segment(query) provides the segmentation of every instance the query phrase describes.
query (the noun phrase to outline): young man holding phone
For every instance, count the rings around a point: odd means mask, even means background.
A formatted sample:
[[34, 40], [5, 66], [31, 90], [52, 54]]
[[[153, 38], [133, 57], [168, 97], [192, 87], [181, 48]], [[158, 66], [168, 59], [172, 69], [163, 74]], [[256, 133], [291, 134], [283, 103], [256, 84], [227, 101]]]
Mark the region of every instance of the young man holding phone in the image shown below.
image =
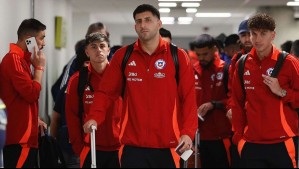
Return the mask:
[[[40, 95], [42, 78], [46, 63], [45, 62], [45, 56], [41, 49], [45, 46], [45, 40], [44, 42], [46, 26], [36, 19], [26, 19], [20, 24], [18, 31], [18, 40], [16, 44], [10, 44], [10, 50], [4, 57], [0, 66], [0, 70], [1, 86], [0, 91], [1, 97], [7, 108], [7, 115], [6, 142], [3, 150], [4, 162], [4, 168], [19, 168], [23, 167], [28, 168], [35, 168], [37, 163], [38, 131], [39, 126], [47, 127], [45, 126], [47, 125], [38, 118], [38, 100]], [[35, 48], [33, 56], [31, 59], [31, 53], [27, 50], [26, 39], [35, 37], [38, 49]], [[31, 71], [31, 64], [34, 68], [34, 72]]]

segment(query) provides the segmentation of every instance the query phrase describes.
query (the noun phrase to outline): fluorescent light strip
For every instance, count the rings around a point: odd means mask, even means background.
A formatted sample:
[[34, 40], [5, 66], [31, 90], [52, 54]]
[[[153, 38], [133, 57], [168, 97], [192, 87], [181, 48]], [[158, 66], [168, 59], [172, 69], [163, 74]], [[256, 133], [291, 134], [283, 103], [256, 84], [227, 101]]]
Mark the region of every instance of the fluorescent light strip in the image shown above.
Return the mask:
[[197, 11], [197, 9], [195, 8], [187, 8], [186, 11], [186, 13], [196, 13]]
[[175, 18], [173, 17], [161, 17], [162, 24], [174, 24], [175, 20]]
[[170, 11], [170, 8], [160, 8], [159, 11], [161, 13], [170, 13], [171, 9]]
[[159, 0], [157, 1], [164, 2], [200, 2], [203, 0]]
[[193, 20], [193, 18], [191, 17], [179, 17], [178, 20], [180, 22], [192, 22]]
[[178, 24], [184, 25], [188, 25], [192, 23], [193, 22], [189, 22], [185, 21], [187, 22], [178, 22]]
[[196, 13], [195, 16], [198, 17], [231, 17], [231, 13]]
[[185, 7], [199, 7], [200, 5], [200, 3], [182, 3], [182, 5], [180, 6]]
[[292, 1], [288, 2], [287, 1], [287, 6], [299, 6], [299, 1], [294, 2]]
[[177, 7], [177, 3], [159, 3], [159, 7]]

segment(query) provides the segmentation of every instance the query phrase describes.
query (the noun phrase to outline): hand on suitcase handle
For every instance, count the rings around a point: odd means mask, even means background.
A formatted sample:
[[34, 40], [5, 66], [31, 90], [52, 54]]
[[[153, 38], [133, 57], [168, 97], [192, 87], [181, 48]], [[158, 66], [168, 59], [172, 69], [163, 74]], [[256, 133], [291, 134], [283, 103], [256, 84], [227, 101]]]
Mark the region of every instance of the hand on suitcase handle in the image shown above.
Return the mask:
[[93, 129], [97, 130], [97, 122], [94, 120], [90, 120], [86, 122], [83, 126], [84, 133], [91, 133]]

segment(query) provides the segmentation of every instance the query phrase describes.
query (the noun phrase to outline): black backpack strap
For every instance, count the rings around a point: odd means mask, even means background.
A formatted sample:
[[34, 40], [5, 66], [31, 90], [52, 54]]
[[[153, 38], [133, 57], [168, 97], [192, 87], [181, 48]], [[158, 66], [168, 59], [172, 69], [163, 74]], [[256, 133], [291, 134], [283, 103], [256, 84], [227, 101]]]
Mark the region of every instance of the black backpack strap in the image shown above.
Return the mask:
[[79, 113], [78, 111], [80, 119], [82, 119], [82, 117], [84, 110], [83, 97], [86, 85], [89, 84], [88, 79], [88, 67], [83, 67], [79, 72], [78, 88], [77, 93], [78, 91], [79, 101], [78, 99]]
[[240, 80], [241, 85], [243, 92], [244, 98], [246, 95], [246, 93], [244, 83], [244, 73], [245, 63], [247, 59], [248, 54], [243, 55], [239, 60], [238, 71], [238, 73]]
[[177, 50], [178, 50], [177, 46], [171, 43], [170, 42], [170, 47], [173, 60], [173, 61], [175, 65], [176, 72], [175, 76], [177, 84], [178, 86], [179, 82], [179, 66], [178, 55]]
[[124, 85], [123, 83], [124, 88], [123, 86], [122, 96], [124, 96], [124, 94], [126, 86], [126, 82], [125, 69], [128, 61], [133, 51], [135, 42], [129, 45], [128, 46], [126, 50], [126, 52], [123, 59], [121, 67], [123, 75], [123, 76]]
[[271, 77], [276, 78], [277, 78], [278, 75], [281, 69], [286, 58], [286, 57], [290, 54], [284, 51], [280, 52], [280, 53], [278, 57], [278, 59], [275, 65], [274, 69], [271, 74]]
[[243, 54], [240, 50], [237, 54], [237, 56], [236, 60], [238, 61], [241, 57]]
[[223, 81], [226, 93], [228, 93], [228, 87], [229, 75], [229, 71], [230, 63], [225, 63], [223, 70]]

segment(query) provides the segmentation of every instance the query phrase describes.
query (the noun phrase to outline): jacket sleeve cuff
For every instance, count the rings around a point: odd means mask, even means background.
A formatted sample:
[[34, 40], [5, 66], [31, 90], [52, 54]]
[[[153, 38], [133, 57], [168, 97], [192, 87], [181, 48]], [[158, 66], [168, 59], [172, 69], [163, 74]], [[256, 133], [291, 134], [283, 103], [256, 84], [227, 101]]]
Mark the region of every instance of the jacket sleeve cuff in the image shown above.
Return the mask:
[[283, 102], [284, 103], [288, 103], [292, 102], [294, 94], [294, 91], [290, 89], [286, 89], [287, 93], [287, 95], [286, 96], [282, 98]]
[[181, 137], [183, 135], [188, 135], [191, 139], [192, 140], [196, 139], [195, 138], [195, 132], [193, 132], [193, 133], [189, 131], [190, 132], [186, 131], [182, 131], [181, 133]]

